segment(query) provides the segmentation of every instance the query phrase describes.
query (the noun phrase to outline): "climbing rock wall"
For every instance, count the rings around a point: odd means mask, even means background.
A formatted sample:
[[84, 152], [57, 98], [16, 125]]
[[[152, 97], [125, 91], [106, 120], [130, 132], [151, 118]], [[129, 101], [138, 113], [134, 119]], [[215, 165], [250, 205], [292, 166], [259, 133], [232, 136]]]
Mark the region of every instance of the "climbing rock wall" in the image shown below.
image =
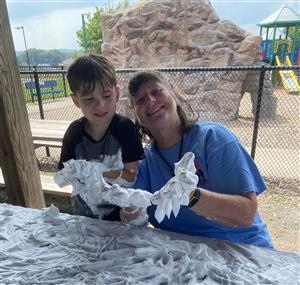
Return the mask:
[[[256, 64], [260, 59], [260, 37], [252, 35], [228, 20], [220, 20], [209, 1], [205, 0], [152, 0], [142, 1], [130, 6], [116, 15], [104, 15], [102, 19], [103, 35], [102, 54], [107, 57], [119, 68], [142, 67], [211, 67], [244, 66]], [[223, 73], [181, 74], [173, 82], [180, 84], [190, 101], [198, 100], [196, 111], [203, 117], [208, 117], [212, 119], [220, 116], [230, 120], [236, 119], [241, 99], [242, 87], [246, 72], [241, 72], [234, 78]], [[198, 78], [192, 82], [191, 77]]]

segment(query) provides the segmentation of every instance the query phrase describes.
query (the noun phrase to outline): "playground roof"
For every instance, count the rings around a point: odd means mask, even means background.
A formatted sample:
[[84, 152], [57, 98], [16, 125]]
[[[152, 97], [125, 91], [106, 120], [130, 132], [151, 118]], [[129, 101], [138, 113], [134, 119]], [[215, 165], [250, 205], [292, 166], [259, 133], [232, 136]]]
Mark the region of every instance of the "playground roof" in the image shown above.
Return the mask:
[[291, 26], [300, 25], [300, 15], [291, 8], [285, 5], [283, 5], [269, 16], [259, 23], [256, 25], [263, 27], [284, 27]]

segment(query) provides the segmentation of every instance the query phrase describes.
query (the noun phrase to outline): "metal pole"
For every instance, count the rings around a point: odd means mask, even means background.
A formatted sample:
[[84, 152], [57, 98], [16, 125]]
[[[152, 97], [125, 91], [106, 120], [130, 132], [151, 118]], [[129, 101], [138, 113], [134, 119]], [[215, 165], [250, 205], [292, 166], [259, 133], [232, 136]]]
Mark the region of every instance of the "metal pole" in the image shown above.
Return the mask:
[[38, 101], [40, 117], [41, 119], [45, 119], [44, 115], [43, 106], [42, 100], [40, 87], [38, 75], [37, 69], [34, 70], [34, 75], [36, 90]]
[[265, 75], [265, 68], [264, 64], [261, 68], [259, 80], [258, 93], [256, 105], [255, 119], [254, 123], [254, 127], [252, 140], [251, 155], [251, 156], [254, 161], [255, 155], [257, 141], [257, 139], [259, 124], [261, 103], [263, 94], [264, 81]]
[[[34, 77], [35, 81], [36, 91], [38, 99], [38, 103], [39, 107], [40, 117], [41, 119], [45, 119], [44, 114], [43, 105], [42, 100], [40, 87], [38, 75], [37, 69], [35, 67], [34, 73]], [[46, 146], [46, 153], [47, 157], [50, 157], [50, 151], [48, 146]]]
[[[64, 96], [67, 97], [66, 86], [65, 73], [62, 73], [63, 84], [64, 88]], [[64, 70], [64, 66], [61, 66], [61, 70]]]
[[85, 53], [89, 52], [88, 51], [87, 44], [86, 29], [85, 24], [84, 14], [82, 14], [82, 22], [83, 38], [83, 42]]
[[27, 59], [27, 63], [28, 63], [29, 70], [31, 69], [29, 57], [27, 46], [27, 44], [25, 34], [24, 27], [22, 26], [17, 26], [19, 27], [15, 27], [17, 28], [15, 29], [22, 30], [24, 42], [26, 55]]

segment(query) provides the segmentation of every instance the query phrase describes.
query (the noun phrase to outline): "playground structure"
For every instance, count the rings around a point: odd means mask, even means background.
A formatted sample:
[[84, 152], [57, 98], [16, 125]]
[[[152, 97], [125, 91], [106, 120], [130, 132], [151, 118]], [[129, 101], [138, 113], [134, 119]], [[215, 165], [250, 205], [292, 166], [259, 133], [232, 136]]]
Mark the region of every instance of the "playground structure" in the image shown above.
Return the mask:
[[[258, 24], [260, 27], [260, 35], [263, 39], [261, 43], [263, 61], [268, 63], [271, 65], [289, 65], [287, 66], [296, 65], [300, 66], [300, 15], [288, 6], [284, 5]], [[282, 71], [278, 74], [283, 86], [287, 92], [296, 92], [300, 91], [299, 86], [299, 82], [300, 74], [295, 74], [295, 72], [289, 71]], [[275, 76], [273, 76], [273, 82], [276, 86]]]
[[[299, 79], [297, 77], [294, 71], [292, 70], [282, 70], [278, 72], [281, 78], [284, 89], [288, 91], [289, 92], [299, 92], [300, 90], [300, 86], [298, 82]], [[287, 55], [285, 59], [285, 61], [287, 66], [291, 66], [292, 65], [290, 59], [288, 55]], [[280, 61], [279, 55], [275, 57], [277, 66], [281, 66], [282, 64]]]

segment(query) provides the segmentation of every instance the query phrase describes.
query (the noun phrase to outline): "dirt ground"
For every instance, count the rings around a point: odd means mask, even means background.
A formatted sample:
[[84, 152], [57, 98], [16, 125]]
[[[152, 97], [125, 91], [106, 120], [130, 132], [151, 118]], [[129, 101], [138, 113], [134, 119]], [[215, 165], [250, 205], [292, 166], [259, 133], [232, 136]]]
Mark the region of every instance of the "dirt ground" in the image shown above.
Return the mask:
[[293, 252], [300, 252], [300, 228], [299, 230], [300, 222], [300, 191], [299, 189], [300, 179], [277, 179], [265, 177], [265, 180], [267, 184], [267, 191], [258, 196], [258, 209], [262, 217], [266, 223], [273, 240], [274, 245], [277, 250]]

